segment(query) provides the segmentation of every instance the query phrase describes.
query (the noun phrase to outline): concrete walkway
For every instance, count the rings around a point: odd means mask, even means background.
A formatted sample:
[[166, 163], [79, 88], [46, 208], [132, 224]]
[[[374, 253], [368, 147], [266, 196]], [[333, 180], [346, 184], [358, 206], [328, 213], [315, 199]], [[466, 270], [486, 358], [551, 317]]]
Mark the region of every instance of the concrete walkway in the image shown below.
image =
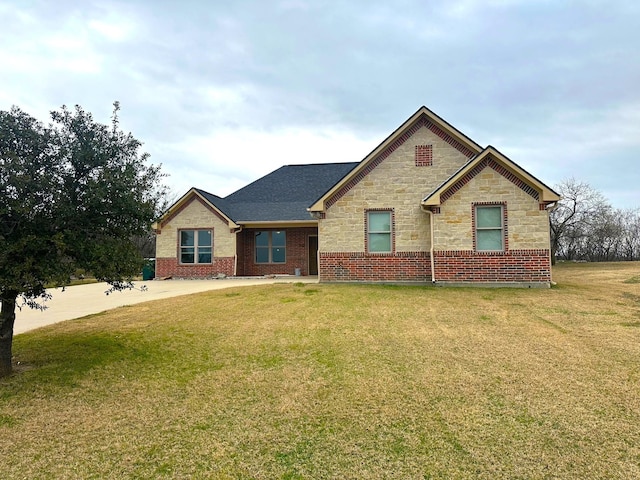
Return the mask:
[[[34, 310], [24, 306], [21, 310], [17, 310], [14, 331], [14, 335], [47, 325], [96, 313], [122, 306], [160, 299], [207, 291], [234, 287], [296, 282], [317, 283], [317, 277], [293, 277], [259, 278], [231, 278], [211, 280], [160, 280], [133, 282], [138, 289], [104, 294], [109, 287], [106, 283], [88, 284], [68, 287], [63, 291], [59, 289], [49, 289], [53, 299], [46, 302], [47, 309], [43, 311]], [[146, 287], [145, 291], [140, 290], [142, 286]]]

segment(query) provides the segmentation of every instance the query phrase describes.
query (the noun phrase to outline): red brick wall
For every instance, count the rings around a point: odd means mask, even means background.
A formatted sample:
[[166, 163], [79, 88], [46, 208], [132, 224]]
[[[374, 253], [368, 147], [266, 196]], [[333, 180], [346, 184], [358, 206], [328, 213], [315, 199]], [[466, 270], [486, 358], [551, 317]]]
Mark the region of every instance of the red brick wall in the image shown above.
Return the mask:
[[[475, 253], [471, 251], [454, 251], [434, 252], [436, 282], [440, 282], [547, 283], [551, 281], [551, 271], [549, 250], [514, 250], [503, 253]], [[404, 281], [427, 282], [431, 281], [429, 252], [399, 252], [387, 255], [370, 255], [360, 252], [337, 253], [320, 252], [320, 280], [324, 282], [353, 281]]]
[[234, 272], [234, 265], [235, 261], [234, 257], [219, 257], [213, 259], [213, 264], [178, 264], [177, 258], [156, 258], [155, 278], [162, 278], [170, 276], [182, 278], [199, 278], [214, 277], [221, 273], [231, 277]]
[[477, 253], [469, 251], [439, 251], [434, 253], [436, 276], [436, 281], [457, 282], [511, 282], [534, 283], [547, 283], [551, 281], [550, 251], [542, 248], [541, 250], [511, 250], [507, 252]]
[[367, 254], [360, 252], [333, 253], [329, 252], [321, 252], [319, 270], [321, 282], [350, 281], [411, 281], [424, 282], [431, 281], [429, 252], [398, 252], [394, 254]]
[[308, 236], [313, 235], [317, 235], [317, 228], [311, 227], [303, 227], [301, 228], [272, 229], [270, 230], [286, 231], [286, 263], [262, 264], [255, 263], [254, 242], [256, 232], [271, 229], [244, 229], [239, 235], [237, 250], [239, 255], [237, 276], [256, 276], [282, 274], [294, 275], [296, 267], [301, 269], [301, 275], [308, 275]]

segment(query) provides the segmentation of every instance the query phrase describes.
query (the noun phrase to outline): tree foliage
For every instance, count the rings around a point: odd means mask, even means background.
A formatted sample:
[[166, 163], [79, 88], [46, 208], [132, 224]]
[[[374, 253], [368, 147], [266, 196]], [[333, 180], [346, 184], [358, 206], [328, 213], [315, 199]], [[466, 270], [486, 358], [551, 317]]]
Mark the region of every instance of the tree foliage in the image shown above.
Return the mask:
[[550, 214], [551, 246], [554, 259], [598, 261], [629, 260], [640, 260], [640, 208], [632, 209], [614, 209], [601, 193], [586, 183], [570, 177], [554, 187], [562, 197]]
[[3, 303], [0, 318], [0, 376], [11, 370], [11, 344], [16, 302], [21, 298], [32, 306], [37, 299], [46, 297], [45, 284], [67, 285], [75, 271], [81, 269], [91, 272], [97, 279], [108, 282], [116, 289], [131, 287], [131, 278], [140, 272], [142, 260], [132, 238], [146, 234], [157, 213], [164, 191], [160, 166], [148, 165], [148, 154], [140, 152], [141, 143], [132, 136], [120, 130], [118, 118], [119, 104], [115, 102], [111, 125], [99, 124], [91, 115], [78, 106], [71, 110], [65, 107], [51, 113], [52, 123], [47, 127], [15, 106], [9, 111], [0, 111], [0, 299]]

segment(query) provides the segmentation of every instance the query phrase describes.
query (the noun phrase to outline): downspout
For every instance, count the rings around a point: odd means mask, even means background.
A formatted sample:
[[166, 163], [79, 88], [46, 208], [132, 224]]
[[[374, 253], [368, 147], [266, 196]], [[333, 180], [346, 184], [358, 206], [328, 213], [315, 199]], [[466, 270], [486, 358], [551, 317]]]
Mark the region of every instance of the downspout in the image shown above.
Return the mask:
[[550, 280], [550, 285], [554, 285], [556, 284], [553, 280], [554, 253], [558, 252], [553, 252], [551, 244], [551, 220], [550, 216], [553, 211], [558, 208], [558, 203], [557, 201], [546, 206], [547, 214], [548, 215], [547, 220], [547, 224], [549, 228], [549, 250]]
[[236, 247], [235, 249], [236, 251], [234, 255], [234, 269], [233, 276], [235, 277], [237, 276], [238, 256], [237, 252], [238, 246], [237, 234], [241, 232], [243, 229], [242, 225], [241, 227], [240, 225], [236, 231], [235, 229], [236, 239]]
[[320, 232], [319, 234], [320, 226], [320, 221], [322, 217], [323, 212], [317, 211], [310, 211], [307, 209], [310, 213], [311, 217], [318, 221], [317, 232], [317, 237], [316, 235], [317, 241], [316, 262], [317, 270], [318, 282], [321, 282], [321, 275], [320, 252]]
[[429, 214], [430, 220], [430, 256], [431, 278], [432, 284], [436, 284], [435, 272], [434, 249], [434, 220], [435, 218], [432, 211], [428, 208], [424, 208], [422, 205], [421, 208], [424, 212]]

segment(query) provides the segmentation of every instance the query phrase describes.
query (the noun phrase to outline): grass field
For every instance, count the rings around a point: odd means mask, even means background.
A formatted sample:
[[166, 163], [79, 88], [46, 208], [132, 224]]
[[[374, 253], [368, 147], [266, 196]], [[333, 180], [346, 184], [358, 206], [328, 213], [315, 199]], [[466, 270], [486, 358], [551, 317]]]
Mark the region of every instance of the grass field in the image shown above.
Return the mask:
[[60, 478], [368, 478], [593, 479], [640, 478], [640, 263], [566, 264], [554, 268], [555, 287], [549, 290], [281, 284], [217, 291], [126, 307], [20, 335], [15, 338], [16, 375], [0, 381], [0, 476], [7, 479]]

